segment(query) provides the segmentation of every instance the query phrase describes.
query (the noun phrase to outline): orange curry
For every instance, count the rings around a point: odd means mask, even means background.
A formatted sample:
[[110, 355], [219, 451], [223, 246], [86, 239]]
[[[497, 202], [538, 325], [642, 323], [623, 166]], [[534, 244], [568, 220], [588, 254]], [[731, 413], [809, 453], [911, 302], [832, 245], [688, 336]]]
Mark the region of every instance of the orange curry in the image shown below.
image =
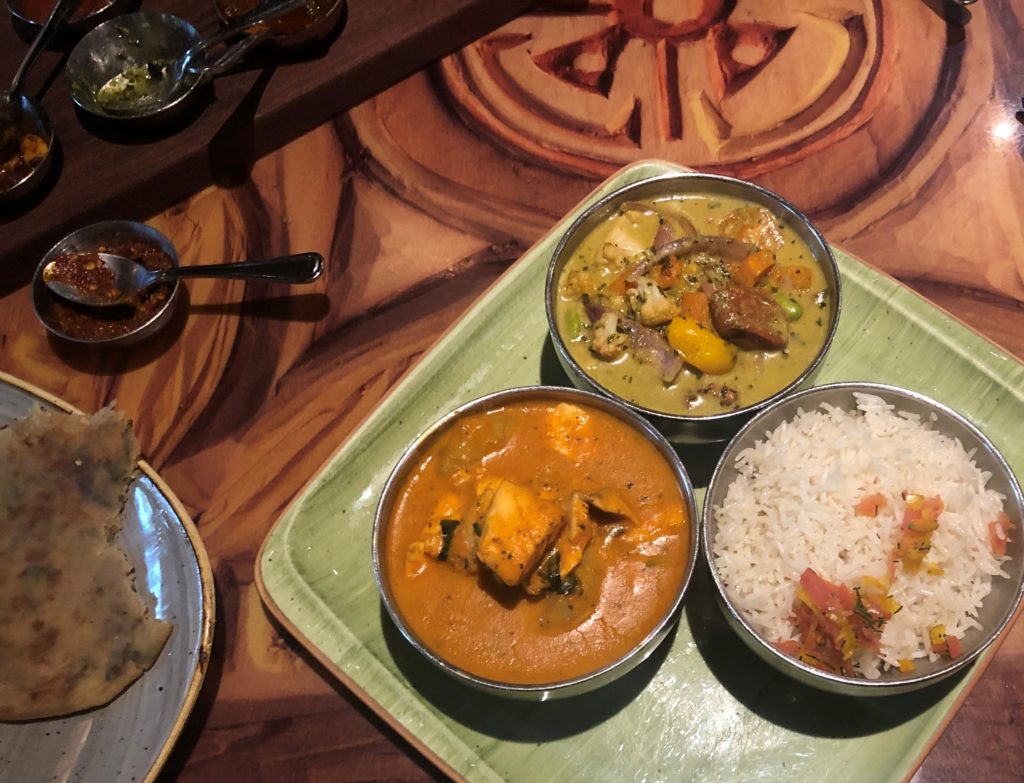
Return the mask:
[[593, 408], [560, 402], [528, 401], [461, 417], [431, 442], [400, 488], [386, 531], [383, 565], [398, 611], [421, 642], [442, 659], [476, 676], [517, 684], [544, 684], [566, 680], [601, 669], [626, 654], [652, 631], [676, 601], [687, 568], [691, 523], [674, 471], [655, 446], [615, 416]]

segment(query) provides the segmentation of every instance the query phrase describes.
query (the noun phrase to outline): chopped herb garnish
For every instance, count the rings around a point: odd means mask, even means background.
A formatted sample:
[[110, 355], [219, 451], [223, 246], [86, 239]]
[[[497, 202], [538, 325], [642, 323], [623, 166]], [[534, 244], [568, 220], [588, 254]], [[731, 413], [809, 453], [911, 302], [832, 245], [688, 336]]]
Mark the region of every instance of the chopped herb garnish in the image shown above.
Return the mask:
[[880, 631], [884, 624], [884, 620], [871, 614], [870, 610], [864, 605], [859, 587], [854, 587], [853, 589], [856, 595], [856, 600], [854, 608], [854, 613], [863, 619], [868, 627], [875, 631]]

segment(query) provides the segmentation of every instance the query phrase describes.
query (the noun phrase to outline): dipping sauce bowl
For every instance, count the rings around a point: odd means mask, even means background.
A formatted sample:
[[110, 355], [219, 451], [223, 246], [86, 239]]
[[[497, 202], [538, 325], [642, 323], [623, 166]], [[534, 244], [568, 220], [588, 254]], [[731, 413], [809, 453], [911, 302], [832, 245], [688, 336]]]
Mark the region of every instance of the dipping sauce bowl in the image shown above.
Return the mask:
[[138, 121], [170, 121], [187, 111], [202, 81], [198, 72], [186, 71], [179, 82], [172, 83], [163, 72], [201, 39], [191, 24], [171, 14], [134, 13], [118, 17], [96, 27], [81, 39], [70, 55], [65, 70], [73, 102], [80, 108], [102, 119]]
[[170, 321], [179, 297], [180, 281], [160, 285], [139, 294], [130, 305], [111, 307], [90, 307], [76, 304], [63, 299], [49, 290], [43, 280], [43, 270], [50, 261], [61, 255], [107, 251], [137, 259], [148, 267], [179, 266], [178, 255], [171, 241], [158, 231], [144, 224], [132, 221], [108, 221], [87, 226], [68, 235], [55, 244], [44, 256], [37, 267], [32, 283], [33, 306], [37, 317], [49, 332], [62, 339], [80, 344], [119, 347], [135, 344], [155, 334]]
[[[266, 24], [266, 29], [272, 36], [271, 41], [277, 49], [296, 49], [315, 44], [331, 35], [342, 22], [346, 5], [345, 0], [308, 0], [305, 6], [294, 10]], [[258, 6], [262, 0], [217, 0], [216, 5], [219, 16], [224, 23], [229, 24], [238, 20]]]
[[[22, 201], [34, 192], [45, 182], [52, 164], [55, 139], [53, 128], [44, 109], [24, 95], [18, 95], [6, 111], [0, 110], [0, 206]], [[4, 123], [2, 118], [7, 118], [8, 122]]]

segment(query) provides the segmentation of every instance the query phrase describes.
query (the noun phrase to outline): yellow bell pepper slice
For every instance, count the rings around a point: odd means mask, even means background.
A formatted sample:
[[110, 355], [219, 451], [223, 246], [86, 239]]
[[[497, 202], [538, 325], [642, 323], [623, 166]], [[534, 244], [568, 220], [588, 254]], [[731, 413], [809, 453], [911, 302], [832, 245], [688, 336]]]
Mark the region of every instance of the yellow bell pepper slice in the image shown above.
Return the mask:
[[737, 352], [736, 348], [716, 334], [711, 328], [685, 316], [675, 316], [668, 325], [667, 338], [670, 345], [683, 356], [685, 361], [702, 372], [710, 374], [721, 374], [731, 370], [735, 364]]

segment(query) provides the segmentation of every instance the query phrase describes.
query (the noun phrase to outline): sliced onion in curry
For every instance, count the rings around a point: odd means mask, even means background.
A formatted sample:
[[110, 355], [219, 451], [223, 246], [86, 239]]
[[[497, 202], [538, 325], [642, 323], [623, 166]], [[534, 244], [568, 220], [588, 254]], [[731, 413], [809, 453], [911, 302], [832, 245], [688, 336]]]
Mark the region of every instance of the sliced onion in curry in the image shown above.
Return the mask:
[[[629, 336], [632, 350], [638, 359], [657, 368], [664, 383], [672, 383], [682, 370], [684, 363], [677, 353], [657, 330], [644, 326], [636, 321], [622, 316], [618, 316], [618, 329]], [[613, 309], [589, 300], [585, 305], [588, 318], [596, 322], [606, 313], [613, 313]]]

